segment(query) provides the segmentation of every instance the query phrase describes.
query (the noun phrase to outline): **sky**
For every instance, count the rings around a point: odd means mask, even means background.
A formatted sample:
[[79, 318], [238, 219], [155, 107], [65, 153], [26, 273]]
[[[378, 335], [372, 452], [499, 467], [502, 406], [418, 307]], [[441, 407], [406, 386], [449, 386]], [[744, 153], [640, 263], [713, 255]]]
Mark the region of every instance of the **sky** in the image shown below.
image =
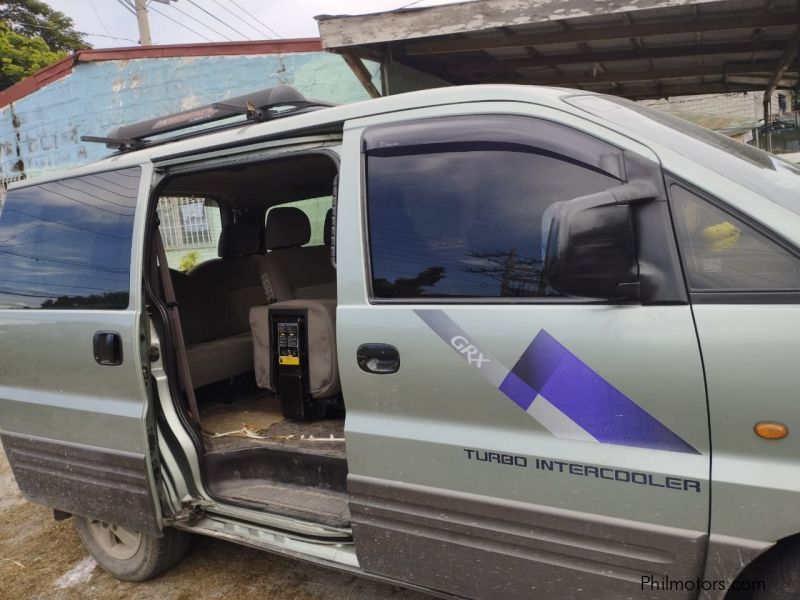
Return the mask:
[[[198, 43], [213, 41], [231, 41], [310, 37], [318, 37], [318, 28], [313, 16], [323, 14], [359, 14], [387, 11], [409, 6], [420, 7], [456, 2], [457, 0], [331, 0], [172, 0], [149, 0], [149, 18], [153, 44]], [[45, 0], [50, 6], [74, 19], [76, 29], [87, 34], [85, 38], [94, 48], [102, 48], [134, 45], [138, 43], [138, 30], [135, 16], [125, 5], [133, 4], [133, 0]]]

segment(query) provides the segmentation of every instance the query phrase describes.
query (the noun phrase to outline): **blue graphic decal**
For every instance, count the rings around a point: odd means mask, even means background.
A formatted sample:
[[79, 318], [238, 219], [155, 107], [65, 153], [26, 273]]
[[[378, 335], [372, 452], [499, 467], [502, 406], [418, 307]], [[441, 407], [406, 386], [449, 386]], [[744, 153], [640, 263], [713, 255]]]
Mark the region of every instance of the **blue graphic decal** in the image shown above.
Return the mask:
[[510, 371], [475, 343], [444, 311], [419, 309], [414, 312], [436, 333], [504, 394], [557, 437], [577, 440], [698, 454], [697, 450], [613, 386], [544, 330], [539, 332]]

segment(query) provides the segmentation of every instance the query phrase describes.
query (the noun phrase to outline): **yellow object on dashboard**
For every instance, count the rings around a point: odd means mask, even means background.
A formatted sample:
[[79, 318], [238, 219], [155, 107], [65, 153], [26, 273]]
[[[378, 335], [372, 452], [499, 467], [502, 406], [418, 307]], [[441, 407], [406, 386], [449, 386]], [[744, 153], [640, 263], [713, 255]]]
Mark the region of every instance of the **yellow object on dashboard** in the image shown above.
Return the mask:
[[740, 237], [740, 230], [730, 222], [726, 221], [707, 227], [703, 229], [703, 235], [704, 239], [711, 243], [712, 250], [719, 251], [735, 246], [738, 242]]

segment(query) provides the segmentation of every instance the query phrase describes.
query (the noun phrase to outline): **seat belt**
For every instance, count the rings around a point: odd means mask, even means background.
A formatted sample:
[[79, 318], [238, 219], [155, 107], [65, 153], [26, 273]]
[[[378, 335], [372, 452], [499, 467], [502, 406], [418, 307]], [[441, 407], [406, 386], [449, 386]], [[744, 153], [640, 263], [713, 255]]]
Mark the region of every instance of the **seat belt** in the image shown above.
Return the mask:
[[271, 282], [268, 271], [266, 269], [260, 273], [260, 277], [262, 284], [263, 289], [267, 298], [267, 304], [274, 304], [277, 300]]
[[153, 238], [153, 244], [158, 263], [159, 272], [168, 312], [170, 323], [173, 333], [173, 346], [177, 359], [178, 375], [181, 388], [186, 393], [190, 414], [196, 424], [200, 425], [200, 420], [197, 402], [191, 380], [190, 372], [177, 301], [159, 228], [155, 228]]

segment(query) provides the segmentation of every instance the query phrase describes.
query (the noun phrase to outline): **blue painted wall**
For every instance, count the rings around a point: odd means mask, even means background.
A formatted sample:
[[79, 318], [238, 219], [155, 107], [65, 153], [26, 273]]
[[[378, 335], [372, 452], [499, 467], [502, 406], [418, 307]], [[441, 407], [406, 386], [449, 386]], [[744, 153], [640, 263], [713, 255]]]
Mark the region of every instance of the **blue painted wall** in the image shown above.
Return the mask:
[[[100, 159], [111, 152], [102, 144], [80, 143], [80, 135], [106, 135], [117, 126], [206, 104], [278, 84], [292, 85], [308, 97], [342, 103], [368, 99], [367, 93], [340, 56], [321, 52], [308, 53], [149, 59], [81, 63], [75, 66], [72, 73], [0, 110], [0, 179], [19, 175], [20, 160], [27, 177], [55, 170], [60, 170]], [[370, 70], [377, 73], [378, 64], [369, 64]], [[380, 77], [374, 76], [374, 82], [380, 88]]]

